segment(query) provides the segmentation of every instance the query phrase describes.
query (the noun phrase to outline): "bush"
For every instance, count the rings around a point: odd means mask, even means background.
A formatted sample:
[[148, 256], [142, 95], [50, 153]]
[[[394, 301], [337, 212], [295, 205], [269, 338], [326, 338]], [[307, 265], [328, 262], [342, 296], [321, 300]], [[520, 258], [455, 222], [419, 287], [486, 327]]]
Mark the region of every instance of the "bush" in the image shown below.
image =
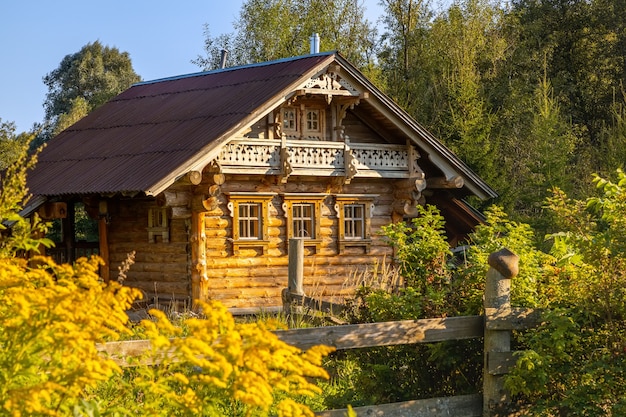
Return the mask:
[[540, 328], [528, 333], [524, 339], [528, 349], [519, 355], [516, 368], [508, 377], [507, 386], [523, 402], [533, 404], [527, 415], [539, 416], [550, 415], [617, 416], [626, 414], [626, 216], [626, 176], [620, 169], [615, 182], [595, 176], [594, 180], [600, 195], [582, 200], [571, 200], [561, 190], [556, 190], [546, 204], [556, 215], [558, 232], [550, 236], [555, 263], [544, 274], [542, 286], [546, 309]]
[[97, 273], [99, 264], [97, 259], [88, 260], [84, 258], [77, 261], [76, 265], [56, 265], [48, 258], [35, 258], [36, 266], [30, 267], [25, 260], [14, 258], [0, 260], [3, 266], [0, 273], [0, 408], [10, 415], [68, 415], [77, 403], [84, 389], [106, 380], [120, 370], [115, 363], [102, 357], [96, 349], [96, 343], [117, 339], [120, 333], [125, 332], [127, 317], [125, 312], [139, 292], [115, 284], [105, 285], [99, 281]]

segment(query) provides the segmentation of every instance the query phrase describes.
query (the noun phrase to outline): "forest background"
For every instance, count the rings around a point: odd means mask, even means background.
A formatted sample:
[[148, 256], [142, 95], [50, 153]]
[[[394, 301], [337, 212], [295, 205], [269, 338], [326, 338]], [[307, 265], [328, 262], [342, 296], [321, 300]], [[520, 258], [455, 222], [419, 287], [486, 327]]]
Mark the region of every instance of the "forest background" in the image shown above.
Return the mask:
[[[626, 2], [622, 0], [517, 0], [509, 2], [478, 0], [457, 0], [441, 10], [428, 0], [381, 0], [383, 14], [376, 23], [364, 18], [364, 6], [357, 0], [320, 1], [270, 0], [251, 0], [244, 2], [232, 33], [213, 35], [205, 27], [205, 49], [192, 61], [203, 70], [218, 68], [221, 50], [229, 50], [228, 65], [231, 66], [307, 54], [310, 33], [319, 32], [324, 50], [339, 50], [410, 114], [450, 148], [500, 194], [496, 201], [473, 202], [480, 210], [495, 202], [514, 218], [529, 223], [543, 232], [551, 221], [544, 212], [543, 203], [551, 188], [557, 186], [573, 197], [589, 195], [591, 173], [611, 174], [626, 161], [626, 118], [624, 81], [626, 77]], [[128, 54], [96, 41], [67, 56], [43, 80], [49, 90], [44, 105], [46, 119], [34, 126], [38, 145], [141, 78], [133, 69]], [[0, 121], [0, 149], [4, 163], [11, 159], [11, 143], [20, 136], [11, 121]]]

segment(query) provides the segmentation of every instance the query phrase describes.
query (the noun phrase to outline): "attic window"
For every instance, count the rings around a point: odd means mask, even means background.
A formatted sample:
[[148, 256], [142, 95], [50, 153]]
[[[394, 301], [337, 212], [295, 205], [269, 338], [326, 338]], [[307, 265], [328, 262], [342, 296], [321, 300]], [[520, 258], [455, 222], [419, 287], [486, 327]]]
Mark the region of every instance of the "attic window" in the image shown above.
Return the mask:
[[297, 131], [297, 110], [294, 108], [285, 108], [283, 111], [283, 130], [286, 132], [293, 132]]
[[319, 121], [320, 114], [319, 110], [307, 110], [306, 115], [306, 127], [305, 132], [315, 132], [319, 133], [320, 129], [320, 119]]
[[298, 107], [286, 107], [282, 109], [281, 114], [282, 122], [281, 120], [282, 129], [287, 138], [295, 139], [314, 140], [322, 140], [324, 129], [324, 109], [316, 107], [308, 107], [303, 104]]

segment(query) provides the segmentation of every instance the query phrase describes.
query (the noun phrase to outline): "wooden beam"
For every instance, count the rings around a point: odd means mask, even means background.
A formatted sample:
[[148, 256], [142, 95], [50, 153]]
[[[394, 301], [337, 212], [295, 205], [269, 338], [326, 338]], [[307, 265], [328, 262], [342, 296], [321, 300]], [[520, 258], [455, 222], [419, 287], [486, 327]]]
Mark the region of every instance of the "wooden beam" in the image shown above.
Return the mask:
[[455, 176], [451, 178], [439, 177], [427, 178], [427, 188], [440, 189], [461, 189], [464, 185], [464, 179], [460, 176]]
[[[509, 355], [511, 350], [511, 332], [507, 330], [494, 330], [484, 329], [484, 361], [483, 384], [483, 401], [484, 407], [483, 416], [490, 417], [497, 414], [496, 411], [510, 402], [510, 396], [504, 385], [504, 379], [501, 374], [495, 374], [489, 371], [490, 367], [490, 361], [497, 355]], [[511, 294], [511, 279], [517, 275], [519, 268], [519, 257], [506, 248], [489, 255], [488, 259], [489, 269], [486, 275], [485, 289], [483, 302], [485, 310], [490, 309], [504, 311], [511, 310], [510, 298]]]
[[[411, 320], [321, 327], [274, 331], [278, 338], [293, 346], [306, 350], [313, 346], [323, 344], [333, 346], [339, 350], [343, 350], [355, 348], [437, 342], [451, 340], [461, 340], [482, 337], [484, 326], [484, 316], [462, 316], [443, 318]], [[134, 341], [112, 342], [97, 345], [98, 350], [105, 353], [122, 366], [134, 357], [138, 357], [150, 350], [150, 340], [132, 340]]]
[[514, 356], [514, 352], [509, 351], [507, 352], [487, 352], [487, 367], [485, 371], [490, 375], [496, 376], [500, 376], [509, 373], [511, 369], [516, 364], [516, 359]]
[[281, 340], [304, 350], [316, 345], [323, 344], [333, 346], [339, 350], [354, 348], [435, 342], [447, 340], [457, 340], [482, 337], [484, 326], [484, 318], [480, 316], [466, 316], [462, 317], [455, 317], [360, 324], [291, 330], [283, 330], [275, 332]]
[[486, 322], [486, 330], [522, 330], [531, 328], [538, 325], [541, 317], [541, 310], [525, 308], [485, 308]]
[[164, 205], [171, 207], [176, 206], [189, 206], [191, 201], [192, 193], [189, 191], [185, 191], [177, 190], [171, 191], [166, 190], [162, 194], [164, 201]]
[[206, 270], [206, 247], [205, 220], [204, 212], [193, 211], [191, 217], [191, 234], [190, 238], [191, 252], [191, 282], [192, 286], [191, 291], [193, 307], [195, 309], [197, 300], [202, 300], [206, 292], [207, 271]]
[[[357, 407], [353, 408], [357, 415], [362, 416], [393, 417], [403, 417], [407, 416], [416, 417], [447, 417], [451, 416], [460, 417], [480, 417], [482, 414], [482, 397], [478, 394], [434, 398], [371, 406]], [[348, 414], [346, 409], [333, 410], [314, 413], [318, 417], [343, 417]]]

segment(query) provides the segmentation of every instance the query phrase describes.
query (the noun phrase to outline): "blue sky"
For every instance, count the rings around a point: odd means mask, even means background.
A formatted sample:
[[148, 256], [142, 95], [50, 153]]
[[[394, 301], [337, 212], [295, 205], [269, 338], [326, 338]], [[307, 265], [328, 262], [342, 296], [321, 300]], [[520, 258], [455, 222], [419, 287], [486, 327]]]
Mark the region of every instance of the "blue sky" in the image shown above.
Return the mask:
[[[77, 52], [86, 44], [98, 40], [103, 44], [129, 53], [135, 70], [144, 80], [149, 80], [196, 72], [200, 69], [189, 61], [203, 53], [203, 25], [208, 22], [212, 36], [233, 31], [232, 24], [238, 16], [243, 0], [184, 0], [174, 1], [152, 0], [110, 0], [104, 1], [82, 0], [4, 0], [0, 5], [0, 117], [3, 122], [16, 122], [18, 132], [30, 130], [34, 123], [43, 121], [43, 104], [47, 90], [41, 79], [57, 67], [65, 55]], [[377, 0], [364, 0], [368, 19], [375, 21], [381, 10]]]

